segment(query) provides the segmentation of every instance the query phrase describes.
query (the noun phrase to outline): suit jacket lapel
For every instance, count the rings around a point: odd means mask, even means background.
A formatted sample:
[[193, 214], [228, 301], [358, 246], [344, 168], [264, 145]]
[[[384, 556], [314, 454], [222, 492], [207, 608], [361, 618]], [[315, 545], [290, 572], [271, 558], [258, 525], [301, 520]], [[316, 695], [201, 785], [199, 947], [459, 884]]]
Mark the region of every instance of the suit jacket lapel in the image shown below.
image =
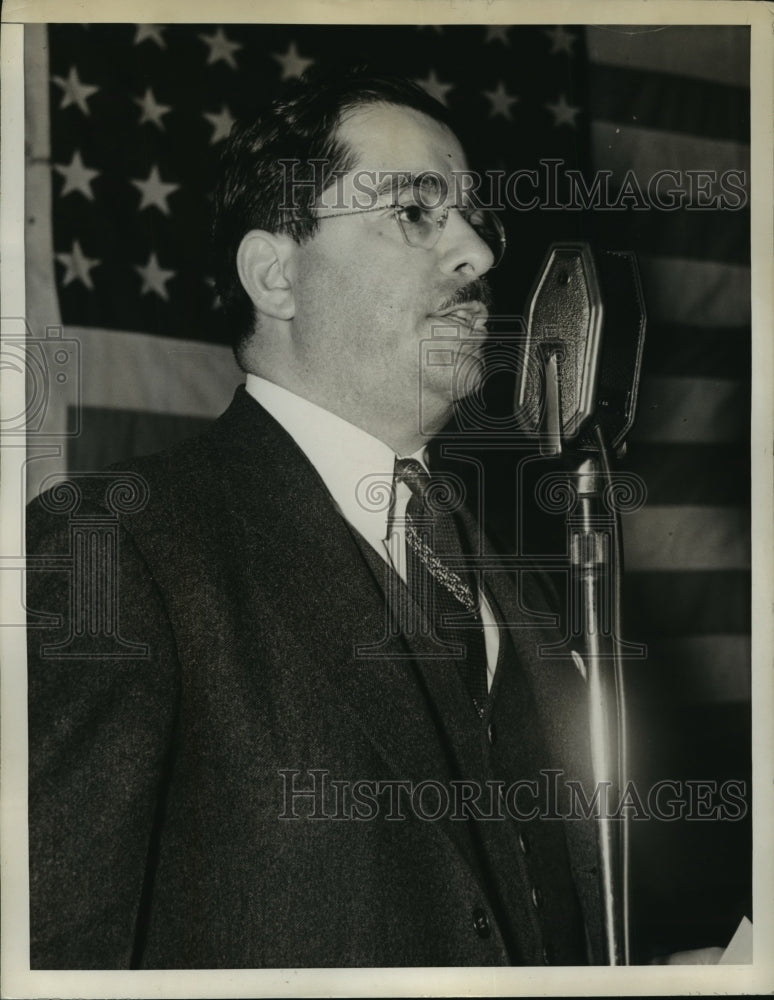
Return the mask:
[[[297, 583], [286, 595], [300, 629], [325, 650], [317, 664], [301, 664], [297, 683], [319, 685], [321, 699], [332, 699], [345, 710], [380, 754], [394, 776], [417, 783], [429, 778], [446, 782], [460, 773], [470, 774], [475, 743], [475, 718], [453, 661], [423, 658], [423, 654], [438, 653], [429, 640], [418, 637], [408, 645], [405, 637], [391, 632], [385, 612], [385, 564], [343, 519], [317, 472], [289, 435], [251, 397], [240, 391], [216, 431], [215, 448], [221, 452], [221, 465], [229, 480], [230, 514], [245, 525], [246, 563], [264, 567], [274, 551], [285, 555], [288, 537], [293, 539], [293, 565], [283, 568]], [[464, 823], [439, 823], [460, 846], [465, 845]]]

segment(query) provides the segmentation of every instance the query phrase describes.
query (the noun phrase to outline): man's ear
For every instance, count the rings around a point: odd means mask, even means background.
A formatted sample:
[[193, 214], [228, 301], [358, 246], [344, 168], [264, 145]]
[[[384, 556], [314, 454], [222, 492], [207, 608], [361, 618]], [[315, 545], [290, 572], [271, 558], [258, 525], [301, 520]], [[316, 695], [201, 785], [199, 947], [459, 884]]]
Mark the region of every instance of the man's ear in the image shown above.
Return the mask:
[[290, 279], [290, 261], [295, 244], [291, 237], [281, 234], [274, 234], [261, 230], [251, 230], [243, 237], [237, 252], [237, 269], [241, 284], [259, 312], [283, 320], [292, 319], [295, 313], [295, 304], [292, 283]]

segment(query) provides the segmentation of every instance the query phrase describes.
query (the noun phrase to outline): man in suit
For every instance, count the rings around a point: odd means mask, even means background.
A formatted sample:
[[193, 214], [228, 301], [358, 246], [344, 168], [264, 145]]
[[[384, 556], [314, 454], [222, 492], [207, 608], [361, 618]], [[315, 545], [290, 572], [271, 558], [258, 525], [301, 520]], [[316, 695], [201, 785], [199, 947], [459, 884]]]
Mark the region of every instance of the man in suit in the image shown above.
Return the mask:
[[[484, 277], [502, 251], [501, 229], [458, 188], [468, 163], [440, 105], [406, 81], [358, 75], [299, 85], [291, 95], [233, 132], [216, 194], [214, 235], [221, 297], [246, 379], [226, 413], [198, 440], [43, 495], [29, 510], [29, 636], [31, 965], [35, 968], [203, 968], [313, 966], [577, 964], [602, 960], [594, 830], [581, 816], [564, 821], [561, 800], [569, 779], [588, 781], [583, 678], [571, 659], [542, 658], [539, 647], [561, 637], [555, 601], [540, 574], [525, 570], [510, 578], [489, 555], [474, 520], [457, 504], [460, 480], [429, 475], [425, 446], [446, 423], [459, 396], [480, 386], [487, 292]], [[426, 342], [437, 342], [448, 363], [422, 363]]]

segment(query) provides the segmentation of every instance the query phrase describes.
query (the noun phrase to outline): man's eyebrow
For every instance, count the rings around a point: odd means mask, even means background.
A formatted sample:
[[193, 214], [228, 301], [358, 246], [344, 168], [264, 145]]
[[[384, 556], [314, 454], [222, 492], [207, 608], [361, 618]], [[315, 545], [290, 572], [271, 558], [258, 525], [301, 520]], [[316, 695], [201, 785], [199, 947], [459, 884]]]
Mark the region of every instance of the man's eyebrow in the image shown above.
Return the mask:
[[448, 191], [448, 185], [444, 178], [433, 171], [421, 171], [417, 173], [410, 171], [394, 171], [379, 172], [379, 182], [373, 190], [376, 197], [387, 195], [396, 197], [406, 190], [410, 189], [433, 198], [444, 197]]
[[375, 189], [376, 196], [381, 196], [387, 194], [397, 194], [412, 186], [416, 179], [417, 175], [409, 171], [388, 171], [383, 174], [379, 174], [380, 180]]

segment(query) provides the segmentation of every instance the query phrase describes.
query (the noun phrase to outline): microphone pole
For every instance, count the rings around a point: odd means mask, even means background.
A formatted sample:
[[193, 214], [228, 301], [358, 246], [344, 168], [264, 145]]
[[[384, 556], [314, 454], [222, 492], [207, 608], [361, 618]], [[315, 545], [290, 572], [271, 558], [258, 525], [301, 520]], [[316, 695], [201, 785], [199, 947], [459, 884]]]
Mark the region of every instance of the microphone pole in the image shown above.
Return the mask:
[[[610, 440], [621, 450], [634, 415], [645, 321], [636, 263], [630, 254], [602, 255], [599, 269], [587, 244], [553, 245], [531, 299], [527, 339], [527, 359], [517, 391], [516, 408], [522, 423], [538, 436], [541, 455], [560, 458], [574, 504], [566, 520], [570, 568], [570, 652], [586, 677], [589, 715], [589, 747], [594, 793], [599, 789], [601, 807], [596, 824], [606, 965], [626, 965], [630, 963], [628, 817], [610, 813], [610, 803], [620, 803], [628, 774], [622, 652], [631, 645], [622, 641], [620, 602], [622, 547], [616, 484], [610, 469]], [[550, 651], [568, 652], [566, 641]], [[565, 444], [574, 444], [568, 455]], [[606, 294], [603, 300], [600, 275]]]
[[602, 499], [609, 483], [601, 456], [589, 455], [580, 459], [576, 469], [577, 503], [568, 520], [573, 610], [582, 620], [578, 623], [584, 649], [589, 713], [589, 741], [593, 786], [602, 790], [600, 815], [596, 819], [607, 965], [629, 965], [629, 830], [627, 817], [613, 818], [610, 813], [611, 803], [619, 803], [627, 778], [626, 742], [627, 737], [623, 674], [617, 641], [620, 634], [613, 623], [618, 620], [619, 570], [615, 539], [620, 533], [616, 512], [608, 512]]

